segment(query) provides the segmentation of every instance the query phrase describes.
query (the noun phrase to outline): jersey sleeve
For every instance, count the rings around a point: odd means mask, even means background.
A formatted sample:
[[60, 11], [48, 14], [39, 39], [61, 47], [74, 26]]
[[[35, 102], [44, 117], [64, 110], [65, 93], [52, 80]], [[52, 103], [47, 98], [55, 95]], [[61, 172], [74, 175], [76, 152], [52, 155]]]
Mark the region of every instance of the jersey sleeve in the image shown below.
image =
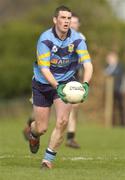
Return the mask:
[[83, 64], [84, 63], [92, 61], [91, 60], [89, 53], [87, 49], [87, 46], [84, 40], [82, 40], [79, 44], [76, 50], [77, 53], [79, 58], [79, 63]]
[[37, 63], [40, 68], [49, 68], [50, 66], [50, 50], [43, 42], [39, 40], [37, 46]]

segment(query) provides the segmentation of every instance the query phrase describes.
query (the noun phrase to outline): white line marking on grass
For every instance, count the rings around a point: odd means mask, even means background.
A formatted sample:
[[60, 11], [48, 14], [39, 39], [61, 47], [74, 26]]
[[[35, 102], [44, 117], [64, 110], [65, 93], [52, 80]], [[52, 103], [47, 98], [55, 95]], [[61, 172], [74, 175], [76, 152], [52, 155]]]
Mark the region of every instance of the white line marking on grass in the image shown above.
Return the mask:
[[[81, 157], [63, 157], [62, 159], [65, 161], [71, 160], [72, 161], [87, 161], [100, 160], [102, 161], [107, 160], [116, 160], [121, 159], [117, 157], [85, 157], [79, 156]], [[125, 159], [125, 158], [121, 158], [122, 159]]]
[[[99, 157], [101, 156], [95, 157], [87, 157], [79, 156], [77, 157], [63, 157], [62, 160], [66, 161], [70, 161], [68, 160], [73, 161], [93, 161], [98, 160], [102, 161], [109, 160], [118, 160], [122, 159], [122, 160], [124, 159], [125, 161], [125, 157], [119, 158], [121, 157]], [[0, 159], [35, 159], [40, 160], [41, 158], [40, 156], [26, 155], [20, 155], [6, 154], [2, 154], [4, 155], [0, 155]]]
[[14, 155], [0, 155], [0, 159], [5, 159], [8, 158], [6, 159], [11, 158], [15, 158]]
[[18, 159], [17, 158], [30, 159], [35, 158], [36, 159], [40, 159], [40, 157], [36, 156], [35, 157], [31, 155], [19, 155], [15, 156], [17, 155], [14, 155], [10, 154], [12, 155], [6, 154], [8, 155], [0, 155], [0, 159], [16, 159], [14, 158]]
[[63, 160], [68, 160], [75, 161], [84, 160], [82, 161], [87, 160], [94, 160], [94, 158], [90, 157], [63, 157]]

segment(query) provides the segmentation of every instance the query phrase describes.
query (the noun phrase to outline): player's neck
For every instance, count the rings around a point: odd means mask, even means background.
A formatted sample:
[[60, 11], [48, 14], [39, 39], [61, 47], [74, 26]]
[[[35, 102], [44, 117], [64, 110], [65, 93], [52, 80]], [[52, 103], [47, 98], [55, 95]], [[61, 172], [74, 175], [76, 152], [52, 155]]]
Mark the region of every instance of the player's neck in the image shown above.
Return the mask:
[[68, 32], [64, 32], [64, 33], [60, 31], [59, 31], [57, 27], [55, 27], [56, 34], [58, 35], [59, 39], [63, 40], [66, 39], [67, 35]]

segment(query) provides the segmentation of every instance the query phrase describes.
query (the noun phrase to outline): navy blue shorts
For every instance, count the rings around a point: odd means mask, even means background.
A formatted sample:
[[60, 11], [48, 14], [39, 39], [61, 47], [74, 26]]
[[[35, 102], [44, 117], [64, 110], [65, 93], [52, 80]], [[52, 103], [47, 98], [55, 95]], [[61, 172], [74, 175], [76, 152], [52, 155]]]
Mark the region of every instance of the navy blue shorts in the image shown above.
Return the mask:
[[[43, 84], [39, 82], [34, 79], [32, 81], [32, 85], [33, 101], [33, 105], [39, 106], [42, 107], [50, 107], [52, 105], [54, 100], [60, 97], [58, 95], [57, 93], [57, 90], [52, 87], [51, 85], [47, 84]], [[75, 79], [73, 76], [72, 78], [64, 82], [60, 82], [59, 84], [64, 83], [66, 84], [68, 82], [75, 80]]]

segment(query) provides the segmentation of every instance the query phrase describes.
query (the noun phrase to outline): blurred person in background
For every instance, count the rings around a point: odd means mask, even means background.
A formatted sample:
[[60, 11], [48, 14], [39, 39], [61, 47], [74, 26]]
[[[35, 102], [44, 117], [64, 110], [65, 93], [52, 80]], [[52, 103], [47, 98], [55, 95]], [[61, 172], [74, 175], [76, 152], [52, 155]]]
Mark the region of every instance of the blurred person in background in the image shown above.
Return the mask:
[[29, 132], [29, 145], [31, 153], [37, 153], [39, 149], [40, 145], [40, 136], [44, 134], [47, 130], [50, 113], [50, 109], [53, 103], [54, 104], [56, 113], [56, 123], [55, 127], [52, 132], [49, 142], [48, 147], [45, 152], [41, 165], [42, 168], [46, 168], [51, 169], [59, 147], [62, 142], [63, 138], [68, 122], [71, 108], [71, 104], [67, 103], [65, 99], [65, 94], [63, 93], [63, 89], [66, 83], [75, 80], [74, 75], [80, 64], [84, 68], [84, 72], [83, 76], [82, 85], [85, 90], [85, 93], [83, 97], [83, 102], [88, 95], [89, 83], [92, 75], [93, 69], [90, 57], [87, 48], [85, 41], [81, 37], [79, 33], [71, 29], [70, 30], [70, 25], [72, 14], [71, 10], [64, 6], [59, 6], [55, 11], [53, 19], [54, 27], [42, 33], [38, 41], [37, 48], [37, 60], [34, 66], [34, 77], [32, 81], [33, 103], [33, 112], [35, 121], [30, 123]]
[[117, 120], [117, 117], [115, 113], [118, 108], [119, 113], [120, 123], [121, 126], [125, 126], [125, 115], [124, 102], [123, 93], [121, 89], [122, 85], [124, 72], [122, 64], [119, 62], [119, 58], [117, 53], [114, 51], [112, 51], [107, 54], [106, 59], [107, 67], [105, 68], [105, 72], [106, 76], [110, 76], [113, 77], [114, 84], [113, 93], [113, 98], [114, 96], [113, 103], [113, 115], [112, 124], [115, 125]]
[[[75, 139], [76, 132], [76, 128], [78, 116], [79, 105], [81, 104], [74, 104], [76, 105], [72, 105], [71, 111], [70, 113], [68, 125], [67, 130], [66, 145], [67, 146], [73, 148], [80, 148], [80, 146]], [[72, 13], [72, 15], [70, 27], [71, 28], [78, 32], [79, 32], [80, 35], [85, 42], [86, 40], [85, 36], [81, 33], [79, 31], [80, 24], [80, 20], [78, 16], [74, 13]], [[83, 73], [82, 70], [84, 69], [80, 68], [75, 74], [76, 79], [79, 81], [83, 80], [82, 79], [82, 75]]]

